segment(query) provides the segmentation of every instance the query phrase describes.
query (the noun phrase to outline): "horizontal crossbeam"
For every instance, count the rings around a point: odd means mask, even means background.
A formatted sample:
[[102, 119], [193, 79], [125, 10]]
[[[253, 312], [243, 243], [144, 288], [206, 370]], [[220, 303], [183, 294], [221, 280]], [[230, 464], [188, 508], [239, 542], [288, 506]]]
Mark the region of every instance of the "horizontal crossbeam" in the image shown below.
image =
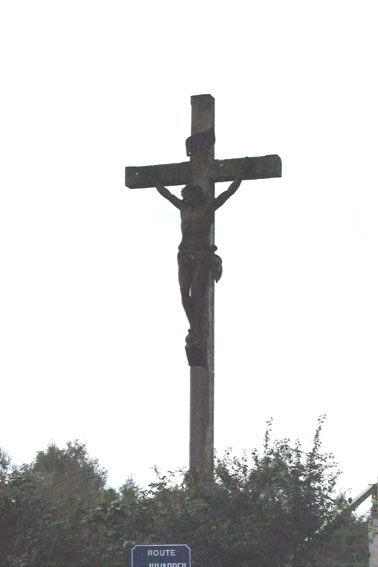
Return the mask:
[[281, 158], [277, 155], [269, 155], [260, 157], [251, 157], [221, 160], [214, 160], [212, 175], [212, 179], [217, 182], [228, 181], [233, 181], [238, 174], [244, 180], [261, 179], [266, 178], [281, 177], [282, 171]]
[[[267, 155], [269, 156], [239, 158], [222, 160], [214, 160], [210, 175], [211, 179], [215, 182], [232, 181], [239, 175], [245, 180], [281, 177], [282, 171], [281, 160], [278, 155]], [[167, 164], [137, 167], [127, 167], [125, 185], [132, 189], [153, 187], [153, 177], [156, 177], [165, 186], [184, 185], [190, 183], [191, 171], [191, 162], [183, 162], [181, 163]]]
[[125, 185], [131, 189], [135, 189], [152, 187], [153, 185], [152, 181], [154, 175], [165, 186], [184, 185], [190, 183], [190, 178], [191, 166], [190, 162], [183, 162], [181, 163], [167, 164], [147, 166], [137, 167], [126, 167], [125, 176]]

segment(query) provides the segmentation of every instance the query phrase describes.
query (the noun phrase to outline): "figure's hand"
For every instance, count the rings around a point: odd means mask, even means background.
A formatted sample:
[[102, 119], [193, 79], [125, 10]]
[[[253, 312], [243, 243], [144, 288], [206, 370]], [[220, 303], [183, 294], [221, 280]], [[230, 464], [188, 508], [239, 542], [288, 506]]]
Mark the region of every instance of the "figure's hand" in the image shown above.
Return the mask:
[[236, 176], [229, 189], [232, 193], [236, 192], [238, 188], [239, 188], [242, 181], [242, 174], [240, 173], [239, 172]]
[[167, 188], [162, 184], [156, 173], [152, 173], [151, 177], [152, 183], [152, 184], [161, 195], [167, 198], [171, 195], [171, 194]]
[[160, 180], [157, 176], [156, 173], [152, 173], [151, 179], [152, 177], [152, 183], [153, 185], [157, 190], [161, 195], [167, 191], [165, 187], [162, 184]]

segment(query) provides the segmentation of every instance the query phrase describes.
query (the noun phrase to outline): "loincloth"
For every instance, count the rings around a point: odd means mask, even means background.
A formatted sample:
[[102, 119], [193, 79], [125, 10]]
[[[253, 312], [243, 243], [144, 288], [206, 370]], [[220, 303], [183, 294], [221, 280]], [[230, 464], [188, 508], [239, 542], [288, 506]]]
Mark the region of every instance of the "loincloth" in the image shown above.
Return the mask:
[[215, 281], [218, 282], [222, 275], [222, 261], [221, 257], [215, 254], [216, 246], [212, 246], [209, 250], [205, 251], [192, 250], [180, 249], [178, 253], [178, 265], [190, 265], [194, 266], [198, 262], [204, 265], [208, 269], [209, 269]]

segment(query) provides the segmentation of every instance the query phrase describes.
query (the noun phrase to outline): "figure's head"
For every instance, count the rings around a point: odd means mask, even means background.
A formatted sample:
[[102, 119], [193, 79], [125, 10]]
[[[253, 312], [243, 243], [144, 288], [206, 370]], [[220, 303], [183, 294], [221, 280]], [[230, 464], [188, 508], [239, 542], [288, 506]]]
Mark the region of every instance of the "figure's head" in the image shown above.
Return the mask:
[[181, 193], [183, 200], [189, 204], [193, 204], [197, 203], [199, 204], [207, 200], [207, 195], [200, 186], [196, 185], [189, 184], [182, 189]]

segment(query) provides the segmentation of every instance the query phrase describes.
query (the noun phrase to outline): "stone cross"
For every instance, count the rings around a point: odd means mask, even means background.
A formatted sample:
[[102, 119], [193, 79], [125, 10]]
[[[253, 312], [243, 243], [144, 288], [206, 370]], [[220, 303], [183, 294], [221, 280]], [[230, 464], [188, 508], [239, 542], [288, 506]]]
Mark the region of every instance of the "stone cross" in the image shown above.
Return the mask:
[[[126, 186], [132, 189], [144, 188], [156, 186], [156, 180], [163, 186], [187, 185], [198, 186], [205, 192], [210, 200], [214, 199], [214, 182], [232, 181], [239, 176], [245, 180], [281, 177], [281, 159], [276, 155], [220, 160], [214, 159], [214, 149], [215, 137], [214, 130], [215, 122], [214, 118], [215, 100], [211, 95], [191, 96], [192, 114], [191, 135], [186, 142], [186, 148], [190, 161], [179, 163], [126, 168]], [[190, 369], [190, 470], [196, 470], [203, 476], [211, 477], [213, 469], [214, 437], [214, 279], [208, 276], [202, 303], [204, 334], [204, 339], [200, 346], [187, 344], [186, 351]], [[214, 215], [212, 215], [208, 246], [214, 250]]]

